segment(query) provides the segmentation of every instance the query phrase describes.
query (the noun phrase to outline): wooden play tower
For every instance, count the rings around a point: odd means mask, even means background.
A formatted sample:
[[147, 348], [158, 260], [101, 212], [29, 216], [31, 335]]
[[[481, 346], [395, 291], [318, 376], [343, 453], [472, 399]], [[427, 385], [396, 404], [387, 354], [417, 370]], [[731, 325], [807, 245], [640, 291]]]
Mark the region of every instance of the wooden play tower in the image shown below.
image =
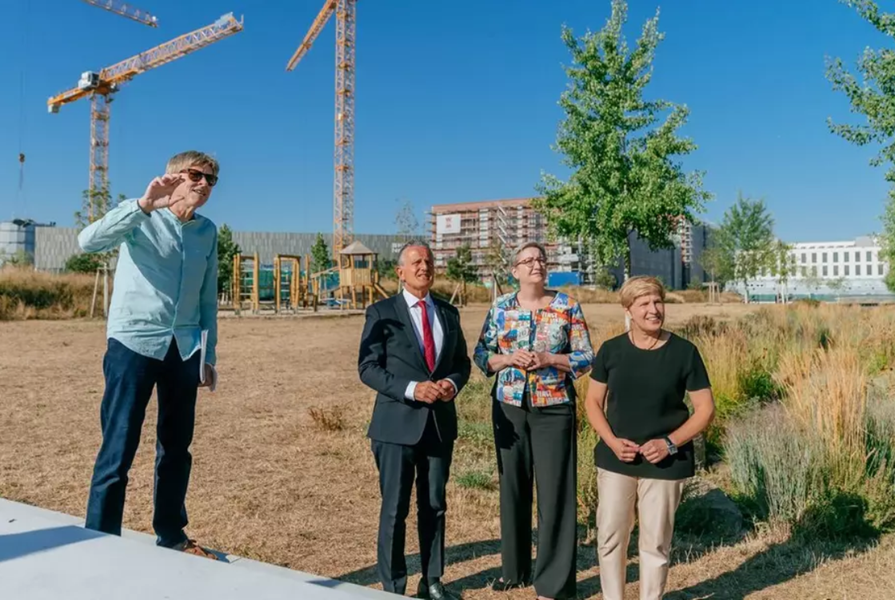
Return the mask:
[[354, 241], [339, 252], [339, 287], [337, 293], [338, 297], [349, 302], [349, 307], [355, 309], [373, 303], [378, 295], [384, 298], [390, 296], [379, 283], [379, 276], [377, 264], [378, 255], [359, 241]]

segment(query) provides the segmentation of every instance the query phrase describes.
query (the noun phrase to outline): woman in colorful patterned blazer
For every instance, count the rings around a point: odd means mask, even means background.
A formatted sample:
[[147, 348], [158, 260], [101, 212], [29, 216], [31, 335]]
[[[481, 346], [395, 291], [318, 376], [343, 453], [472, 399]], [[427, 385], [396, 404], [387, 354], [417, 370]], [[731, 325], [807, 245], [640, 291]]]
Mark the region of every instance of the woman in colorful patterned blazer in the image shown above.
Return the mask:
[[[493, 390], [493, 423], [500, 480], [502, 577], [493, 584], [493, 590], [504, 591], [533, 583], [539, 598], [574, 598], [576, 594], [576, 420], [574, 380], [590, 371], [593, 354], [588, 331], [580, 305], [566, 294], [545, 290], [547, 274], [545, 249], [540, 244], [528, 243], [516, 253], [512, 274], [519, 282], [519, 291], [497, 298], [486, 319], [474, 355], [476, 364], [488, 375], [497, 375]], [[533, 574], [531, 567], [533, 473], [537, 482], [538, 504], [538, 542], [537, 561]]]

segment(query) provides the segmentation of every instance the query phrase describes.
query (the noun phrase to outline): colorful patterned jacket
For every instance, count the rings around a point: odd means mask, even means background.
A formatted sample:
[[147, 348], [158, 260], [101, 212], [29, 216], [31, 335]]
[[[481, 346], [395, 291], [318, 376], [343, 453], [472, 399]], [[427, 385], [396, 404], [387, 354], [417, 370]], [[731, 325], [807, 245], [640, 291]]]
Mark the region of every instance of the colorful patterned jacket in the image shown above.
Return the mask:
[[488, 376], [493, 375], [488, 366], [489, 359], [496, 354], [509, 354], [518, 350], [568, 354], [572, 371], [566, 374], [553, 366], [529, 372], [511, 366], [498, 372], [494, 393], [498, 401], [521, 407], [524, 391], [529, 391], [532, 407], [543, 407], [571, 402], [571, 381], [589, 372], [593, 358], [593, 352], [585, 319], [580, 305], [566, 294], [558, 292], [548, 307], [534, 311], [523, 309], [518, 305], [515, 292], [497, 299], [487, 315], [474, 355], [475, 364]]

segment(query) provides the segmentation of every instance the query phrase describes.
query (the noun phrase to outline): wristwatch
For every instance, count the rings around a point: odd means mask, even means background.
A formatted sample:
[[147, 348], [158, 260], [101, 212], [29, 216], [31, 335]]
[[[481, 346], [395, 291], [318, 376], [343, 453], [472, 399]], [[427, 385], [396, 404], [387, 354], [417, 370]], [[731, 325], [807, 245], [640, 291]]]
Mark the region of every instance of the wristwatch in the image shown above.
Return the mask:
[[674, 456], [678, 451], [677, 446], [672, 442], [668, 436], [663, 437], [668, 449], [669, 455]]

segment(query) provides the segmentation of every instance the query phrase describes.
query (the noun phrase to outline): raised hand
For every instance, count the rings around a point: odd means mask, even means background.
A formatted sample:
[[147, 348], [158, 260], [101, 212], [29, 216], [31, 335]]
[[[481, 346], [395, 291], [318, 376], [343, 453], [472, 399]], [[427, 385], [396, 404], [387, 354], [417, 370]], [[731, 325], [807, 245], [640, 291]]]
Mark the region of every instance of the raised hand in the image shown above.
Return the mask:
[[162, 176], [154, 178], [148, 185], [144, 194], [138, 202], [139, 205], [143, 211], [148, 213], [152, 211], [170, 206], [176, 202], [171, 199], [172, 195], [176, 189], [185, 179], [183, 175], [177, 174], [167, 174]]

